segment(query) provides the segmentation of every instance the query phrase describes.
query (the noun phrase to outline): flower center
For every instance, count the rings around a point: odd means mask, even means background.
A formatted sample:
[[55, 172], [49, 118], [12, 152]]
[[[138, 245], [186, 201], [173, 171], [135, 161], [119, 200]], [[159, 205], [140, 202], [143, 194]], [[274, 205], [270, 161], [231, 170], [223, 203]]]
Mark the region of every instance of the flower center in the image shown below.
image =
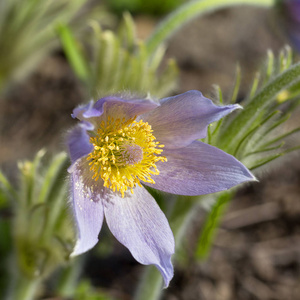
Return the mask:
[[123, 197], [126, 190], [130, 187], [132, 193], [137, 183], [141, 187], [140, 180], [154, 184], [155, 182], [150, 175], [158, 175], [159, 172], [156, 166], [156, 162], [161, 161], [167, 161], [166, 157], [160, 156], [163, 150], [164, 145], [155, 142], [155, 137], [153, 136], [151, 127], [148, 123], [141, 120], [137, 122], [134, 118], [125, 121], [125, 117], [121, 120], [108, 117], [106, 122], [102, 121], [95, 136], [89, 139], [95, 148], [87, 157], [90, 166], [90, 170], [94, 173], [92, 178], [96, 181], [101, 177], [104, 182], [104, 186], [116, 191], [120, 191]]

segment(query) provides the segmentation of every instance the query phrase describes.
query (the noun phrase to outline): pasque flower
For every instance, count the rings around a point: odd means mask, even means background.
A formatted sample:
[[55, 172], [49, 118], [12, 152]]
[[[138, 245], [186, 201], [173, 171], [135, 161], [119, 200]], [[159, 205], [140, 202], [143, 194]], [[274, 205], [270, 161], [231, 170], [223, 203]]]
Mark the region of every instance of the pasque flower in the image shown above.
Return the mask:
[[226, 190], [238, 184], [255, 179], [246, 167], [232, 156], [212, 146], [197, 140], [205, 137], [208, 125], [240, 107], [239, 105], [216, 106], [198, 91], [190, 91], [183, 94], [163, 99], [158, 103], [144, 99], [132, 99], [114, 96], [106, 97], [75, 109], [72, 116], [82, 121], [69, 133], [67, 140], [72, 165], [69, 169], [72, 185], [72, 206], [78, 232], [78, 238], [72, 255], [78, 255], [90, 249], [97, 243], [104, 216], [110, 230], [119, 241], [129, 249], [135, 259], [144, 265], [153, 264], [159, 269], [167, 287], [173, 275], [171, 257], [174, 252], [174, 239], [166, 217], [144, 186], [148, 186], [169, 193], [184, 195], [201, 195]]

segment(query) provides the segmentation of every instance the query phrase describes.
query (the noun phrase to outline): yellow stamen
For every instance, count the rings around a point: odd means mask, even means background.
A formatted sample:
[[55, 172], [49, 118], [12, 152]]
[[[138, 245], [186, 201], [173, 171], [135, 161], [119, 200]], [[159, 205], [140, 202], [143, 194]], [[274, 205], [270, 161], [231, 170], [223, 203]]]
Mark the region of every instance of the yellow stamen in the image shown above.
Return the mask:
[[109, 117], [106, 122], [102, 121], [95, 137], [91, 137], [90, 140], [95, 149], [88, 155], [87, 160], [89, 161], [90, 169], [93, 173], [93, 178], [96, 182], [101, 177], [104, 181], [104, 186], [121, 193], [123, 198], [128, 187], [133, 194], [133, 188], [137, 185], [141, 186], [140, 180], [150, 183], [155, 184], [155, 181], [150, 176], [160, 174], [155, 163], [159, 161], [166, 162], [166, 157], [161, 156], [163, 145], [155, 141], [155, 137], [153, 136], [151, 127], [148, 123], [141, 120], [137, 122], [134, 118], [128, 120], [122, 119], [122, 120]]

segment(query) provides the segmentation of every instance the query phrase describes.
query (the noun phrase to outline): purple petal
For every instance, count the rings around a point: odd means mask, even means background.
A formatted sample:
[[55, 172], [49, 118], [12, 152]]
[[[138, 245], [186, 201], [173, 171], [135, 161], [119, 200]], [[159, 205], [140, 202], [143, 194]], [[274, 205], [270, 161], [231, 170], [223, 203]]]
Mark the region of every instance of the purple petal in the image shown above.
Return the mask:
[[113, 115], [124, 114], [124, 117], [128, 118], [132, 118], [141, 114], [145, 113], [154, 109], [160, 105], [150, 100], [142, 99], [123, 99], [118, 97], [110, 96], [111, 97], [106, 97], [99, 100], [94, 104], [94, 108], [98, 110], [101, 114], [105, 111], [109, 115]]
[[90, 153], [93, 149], [93, 145], [89, 142], [90, 138], [88, 134], [87, 135], [87, 130], [89, 130], [93, 129], [93, 128], [90, 123], [85, 122], [81, 122], [81, 123], [71, 130], [67, 137], [67, 143], [72, 164], [78, 159], [85, 156]]
[[[115, 118], [115, 119], [119, 118], [121, 119], [125, 118], [126, 120], [147, 112], [153, 110], [160, 105], [150, 100], [142, 99], [125, 99], [114, 96], [110, 96], [99, 99], [94, 105], [91, 101], [88, 105], [77, 107], [79, 108], [74, 109], [72, 116], [77, 118], [81, 120], [86, 120], [92, 118], [92, 120], [88, 120], [95, 124], [99, 123], [103, 118], [106, 119], [108, 115]], [[103, 117], [100, 120], [97, 118], [101, 116]], [[93, 120], [94, 117], [97, 120]]]
[[82, 120], [84, 119], [83, 114], [87, 113], [85, 112], [91, 112], [89, 111], [93, 110], [93, 101], [91, 100], [88, 104], [79, 106], [74, 109], [72, 114], [70, 115], [74, 118], [78, 118], [76, 119]]
[[[298, 33], [296, 30], [290, 30], [288, 33], [288, 35], [292, 44], [297, 51], [300, 52], [300, 29], [299, 29]], [[300, 25], [298, 26], [300, 27]]]
[[[100, 198], [103, 194], [103, 190], [101, 182], [99, 183], [92, 180], [86, 180], [86, 178], [91, 178], [85, 173], [89, 171], [85, 169], [83, 164], [79, 159], [72, 168], [71, 178], [72, 200], [72, 205], [74, 217], [77, 227], [77, 241], [74, 249], [71, 255], [72, 256], [78, 255], [83, 253], [94, 247], [98, 240], [98, 235], [102, 226], [103, 218], [104, 217], [102, 200]], [[84, 161], [83, 157], [82, 161]]]
[[300, 1], [298, 0], [285, 0], [283, 4], [284, 5], [286, 6], [288, 13], [288, 18], [292, 18], [290, 19], [295, 22], [300, 23]]
[[168, 158], [168, 162], [158, 162], [157, 165], [160, 174], [153, 177], [155, 184], [143, 183], [156, 189], [175, 194], [186, 195], [192, 196], [212, 193], [226, 190], [234, 186], [247, 181], [252, 181], [256, 180], [255, 178], [245, 166], [234, 157], [212, 146], [201, 142], [196, 141], [185, 148], [166, 150], [162, 154]]
[[147, 121], [152, 126], [153, 134], [159, 142], [163, 144], [168, 148], [180, 148], [188, 145], [194, 141], [194, 140], [203, 138], [206, 136], [207, 128], [209, 124], [220, 119], [241, 106], [237, 105], [215, 106], [212, 101], [204, 97], [200, 91], [190, 91], [173, 97], [166, 98], [161, 100], [161, 106], [150, 112], [142, 116], [143, 121]]
[[114, 236], [124, 245], [129, 249], [135, 259], [141, 263], [146, 265], [153, 264], [160, 270], [165, 282], [165, 286], [168, 286], [169, 282], [173, 276], [173, 267], [171, 261], [171, 256], [174, 252], [174, 238], [166, 218], [155, 201], [145, 188], [137, 186], [134, 190], [134, 194], [127, 192], [123, 198], [116, 193], [112, 193], [110, 200], [104, 203], [104, 210], [107, 223]]

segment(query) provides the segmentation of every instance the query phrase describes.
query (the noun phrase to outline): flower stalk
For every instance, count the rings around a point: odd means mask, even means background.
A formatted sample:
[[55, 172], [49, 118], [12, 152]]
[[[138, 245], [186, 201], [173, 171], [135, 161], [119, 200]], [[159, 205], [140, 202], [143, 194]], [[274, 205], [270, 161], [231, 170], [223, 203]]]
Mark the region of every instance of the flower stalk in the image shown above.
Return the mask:
[[168, 16], [156, 29], [152, 34], [147, 41], [147, 48], [149, 52], [153, 52], [168, 38], [187, 22], [196, 17], [202, 15], [215, 11], [219, 9], [223, 9], [227, 7], [239, 5], [250, 5], [266, 7], [270, 7], [274, 4], [275, 0], [200, 0], [196, 1], [190, 1], [180, 7]]
[[[197, 211], [196, 207], [205, 199], [205, 196], [191, 198], [183, 196], [171, 195], [166, 196], [162, 198], [160, 202], [167, 203], [165, 211], [167, 216], [170, 223], [170, 226], [174, 235], [175, 243], [176, 247], [175, 252], [175, 262], [176, 260], [176, 251], [181, 247], [183, 238], [184, 238], [186, 231], [189, 226], [190, 222]], [[142, 300], [146, 298], [148, 300], [157, 300], [161, 298], [164, 292], [163, 285], [163, 281], [161, 276], [157, 269], [152, 266], [145, 268], [145, 269], [142, 277], [137, 288], [134, 300]]]
[[139, 283], [138, 287], [134, 296], [134, 300], [141, 300], [145, 299], [150, 300], [159, 300], [163, 292], [163, 279], [161, 275], [157, 269], [153, 266], [148, 266], [144, 271], [143, 275]]
[[[6, 299], [9, 300], [30, 300], [34, 299], [38, 291], [41, 281], [40, 277], [28, 277], [23, 274], [19, 272], [18, 274], [14, 274], [12, 277], [13, 282], [10, 283], [10, 288]], [[15, 268], [15, 273], [18, 272], [18, 268]]]
[[59, 296], [67, 298], [68, 297], [74, 297], [74, 294], [77, 286], [84, 262], [85, 260], [83, 256], [76, 258], [69, 262], [69, 263], [62, 271], [59, 278], [57, 286], [57, 293]]

